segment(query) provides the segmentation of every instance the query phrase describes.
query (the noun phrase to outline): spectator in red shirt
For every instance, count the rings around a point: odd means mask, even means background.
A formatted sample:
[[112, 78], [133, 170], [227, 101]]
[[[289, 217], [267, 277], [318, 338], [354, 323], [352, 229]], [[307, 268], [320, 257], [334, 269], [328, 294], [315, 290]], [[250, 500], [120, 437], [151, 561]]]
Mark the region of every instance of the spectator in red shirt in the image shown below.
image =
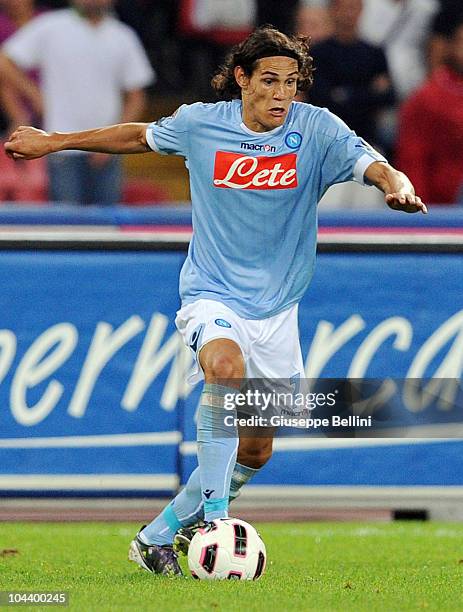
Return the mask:
[[446, 204], [462, 202], [463, 172], [463, 16], [456, 20], [448, 34], [447, 56], [445, 64], [434, 71], [421, 87], [404, 103], [400, 113], [398, 146], [397, 151], [398, 158], [397, 162], [410, 177], [416, 188], [426, 202]]

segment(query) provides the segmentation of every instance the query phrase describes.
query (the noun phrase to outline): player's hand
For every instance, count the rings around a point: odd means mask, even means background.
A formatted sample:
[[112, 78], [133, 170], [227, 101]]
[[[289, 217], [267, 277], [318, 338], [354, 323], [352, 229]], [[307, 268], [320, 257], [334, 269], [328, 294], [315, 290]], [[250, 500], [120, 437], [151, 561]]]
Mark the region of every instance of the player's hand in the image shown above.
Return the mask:
[[28, 160], [39, 158], [51, 152], [52, 148], [50, 142], [50, 135], [44, 131], [33, 127], [19, 126], [12, 134], [4, 145], [5, 151], [8, 156], [15, 160], [21, 159]]
[[386, 194], [385, 199], [386, 203], [391, 209], [411, 213], [422, 212], [423, 214], [427, 214], [427, 207], [422, 201], [420, 197], [410, 193], [392, 193]]

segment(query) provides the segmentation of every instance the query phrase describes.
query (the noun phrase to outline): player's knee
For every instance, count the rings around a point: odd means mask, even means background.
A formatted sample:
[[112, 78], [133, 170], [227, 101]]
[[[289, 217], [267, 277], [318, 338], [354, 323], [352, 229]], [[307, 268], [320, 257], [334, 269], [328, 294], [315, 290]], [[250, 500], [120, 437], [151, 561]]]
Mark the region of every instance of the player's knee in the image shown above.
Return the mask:
[[264, 444], [246, 447], [240, 447], [238, 453], [237, 461], [241, 464], [254, 469], [259, 469], [265, 465], [272, 455], [272, 443], [270, 442]]
[[224, 380], [244, 377], [244, 366], [241, 354], [228, 354], [224, 352], [212, 356], [204, 369], [205, 378], [206, 382], [214, 382], [218, 380]]
[[201, 351], [200, 356], [200, 360], [201, 366], [204, 372], [206, 383], [214, 383], [221, 380], [225, 381], [228, 379], [244, 379], [245, 369], [243, 356], [240, 348], [236, 342], [228, 339], [216, 339], [206, 344]]

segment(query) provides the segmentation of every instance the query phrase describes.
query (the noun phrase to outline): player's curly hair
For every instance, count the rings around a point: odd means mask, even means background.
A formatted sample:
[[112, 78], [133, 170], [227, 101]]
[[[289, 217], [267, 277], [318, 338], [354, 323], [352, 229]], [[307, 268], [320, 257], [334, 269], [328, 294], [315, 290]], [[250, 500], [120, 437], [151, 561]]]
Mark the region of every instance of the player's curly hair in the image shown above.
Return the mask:
[[226, 57], [224, 63], [212, 79], [211, 84], [218, 97], [222, 99], [241, 98], [241, 89], [235, 79], [234, 70], [237, 66], [242, 67], [246, 75], [250, 77], [255, 69], [257, 60], [265, 57], [282, 56], [297, 59], [299, 72], [298, 83], [298, 91], [307, 91], [313, 83], [313, 59], [309, 53], [309, 38], [301, 36], [288, 36], [271, 25], [267, 24], [256, 29], [242, 42], [234, 47]]

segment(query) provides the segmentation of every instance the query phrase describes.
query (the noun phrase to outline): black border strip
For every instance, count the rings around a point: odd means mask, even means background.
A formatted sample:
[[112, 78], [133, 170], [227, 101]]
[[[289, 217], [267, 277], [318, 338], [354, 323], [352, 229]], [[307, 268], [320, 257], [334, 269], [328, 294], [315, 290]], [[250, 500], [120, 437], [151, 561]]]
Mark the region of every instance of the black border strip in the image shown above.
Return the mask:
[[95, 240], [57, 239], [50, 240], [44, 239], [34, 239], [0, 239], [0, 251], [22, 250], [27, 251], [140, 251], [187, 251], [189, 243], [181, 240], [177, 241], [141, 240], [140, 241], [119, 239], [103, 240]]
[[415, 242], [407, 243], [402, 242], [398, 243], [393, 242], [387, 243], [379, 243], [375, 244], [368, 242], [357, 241], [359, 242], [325, 242], [317, 244], [317, 253], [377, 253], [381, 254], [388, 253], [409, 253], [432, 254], [448, 254], [463, 253], [463, 243], [459, 242], [425, 243], [419, 243]]
[[[23, 238], [1, 237], [0, 242], [0, 251], [134, 251], [157, 251], [162, 252], [187, 251], [189, 242], [182, 240], [163, 240], [142, 238], [139, 240], [118, 238], [106, 240], [92, 239], [56, 238], [51, 239], [37, 238]], [[362, 240], [345, 242], [323, 240], [325, 241], [318, 243], [317, 249], [318, 253], [408, 253], [441, 254], [463, 253], [463, 242], [458, 241], [452, 242], [402, 242], [374, 243]]]

